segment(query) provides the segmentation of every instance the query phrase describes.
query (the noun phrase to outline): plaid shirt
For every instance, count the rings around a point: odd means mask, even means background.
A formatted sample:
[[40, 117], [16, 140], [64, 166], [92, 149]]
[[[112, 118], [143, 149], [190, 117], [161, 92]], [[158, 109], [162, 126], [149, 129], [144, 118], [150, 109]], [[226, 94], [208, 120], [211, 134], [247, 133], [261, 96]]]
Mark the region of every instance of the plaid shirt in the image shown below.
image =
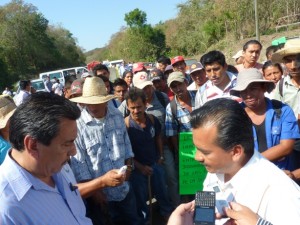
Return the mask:
[[213, 85], [213, 84], [209, 79], [202, 87], [198, 89], [196, 96], [195, 103], [195, 109], [199, 108], [207, 102], [207, 101], [212, 100], [218, 98], [230, 97], [231, 99], [236, 100], [241, 103], [241, 99], [237, 97], [233, 96], [230, 95], [230, 90], [234, 87], [236, 86], [236, 81], [237, 77], [234, 74], [227, 71], [228, 72], [226, 72], [230, 80], [230, 81], [224, 89], [224, 90], [219, 89], [217, 86]]
[[[71, 166], [77, 181], [81, 181], [93, 179], [103, 175], [107, 172], [113, 169], [119, 169], [124, 165], [125, 160], [134, 156], [129, 139], [123, 117], [119, 111], [115, 107], [108, 104], [108, 110], [103, 122], [100, 122], [95, 119], [88, 113], [86, 109], [82, 111], [81, 116], [77, 121], [78, 134], [75, 142], [77, 150], [77, 154], [73, 157], [71, 157]], [[124, 182], [123, 184], [117, 187], [112, 187], [104, 188], [103, 191], [106, 195], [108, 201], [120, 201], [124, 199], [129, 191], [129, 187], [127, 182]]]
[[[171, 104], [168, 104], [166, 110], [165, 130], [165, 133], [168, 137], [177, 135], [179, 129], [179, 132], [187, 132], [191, 131], [190, 116], [190, 112], [186, 109], [180, 105], [181, 104], [177, 101], [177, 97], [175, 96], [174, 98], [176, 103], [177, 109], [177, 113], [176, 117], [180, 124], [178, 124], [173, 115], [171, 109]], [[192, 111], [195, 107], [195, 93], [190, 91], [189, 92], [191, 99], [192, 107]]]

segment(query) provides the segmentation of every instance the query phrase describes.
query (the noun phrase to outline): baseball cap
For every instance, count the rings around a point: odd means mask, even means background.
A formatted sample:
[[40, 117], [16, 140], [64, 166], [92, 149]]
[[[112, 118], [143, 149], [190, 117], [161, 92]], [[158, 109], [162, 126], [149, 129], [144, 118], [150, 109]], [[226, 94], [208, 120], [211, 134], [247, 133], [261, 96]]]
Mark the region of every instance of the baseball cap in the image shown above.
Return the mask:
[[160, 80], [164, 80], [164, 75], [162, 71], [158, 69], [153, 69], [150, 73], [150, 79], [151, 81]]
[[175, 81], [181, 82], [181, 83], [185, 81], [185, 76], [182, 72], [176, 71], [177, 72], [172, 72], [169, 76], [167, 82], [169, 88], [171, 84], [171, 83]]
[[136, 62], [138, 63], [134, 63], [133, 66], [132, 70], [134, 74], [135, 73], [140, 72], [140, 71], [145, 70], [144, 64], [141, 62]]
[[141, 72], [136, 73], [133, 77], [133, 85], [138, 88], [141, 89], [142, 89], [147, 86], [149, 85], [153, 85], [153, 84], [150, 80], [147, 73], [143, 71]]
[[184, 61], [184, 57], [182, 56], [177, 56], [171, 59], [171, 65], [173, 65], [178, 62], [183, 61]]
[[196, 63], [195, 63], [190, 66], [190, 74], [191, 74], [197, 71], [204, 69], [203, 65], [199, 62], [198, 62]]

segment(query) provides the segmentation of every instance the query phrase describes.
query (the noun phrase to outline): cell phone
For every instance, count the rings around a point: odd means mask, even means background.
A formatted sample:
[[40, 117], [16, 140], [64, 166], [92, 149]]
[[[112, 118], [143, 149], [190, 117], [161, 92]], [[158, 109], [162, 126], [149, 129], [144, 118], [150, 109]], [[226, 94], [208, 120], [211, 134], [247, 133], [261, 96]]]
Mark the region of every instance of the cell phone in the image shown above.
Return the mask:
[[124, 166], [123, 166], [119, 169], [118, 174], [122, 174], [122, 175], [126, 173], [127, 167], [125, 164]]
[[215, 192], [211, 191], [197, 191], [195, 195], [195, 202], [194, 221], [194, 225], [214, 225], [215, 223], [215, 207], [216, 199]]

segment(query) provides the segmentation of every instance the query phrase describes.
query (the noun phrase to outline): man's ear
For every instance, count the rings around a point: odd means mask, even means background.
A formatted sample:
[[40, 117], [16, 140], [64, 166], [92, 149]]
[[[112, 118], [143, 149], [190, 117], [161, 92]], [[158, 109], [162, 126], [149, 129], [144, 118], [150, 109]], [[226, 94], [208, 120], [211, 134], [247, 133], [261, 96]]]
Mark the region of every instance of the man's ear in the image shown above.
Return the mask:
[[237, 145], [233, 147], [232, 154], [232, 160], [235, 161], [239, 161], [242, 156], [243, 156], [244, 152], [244, 149], [241, 145]]
[[24, 148], [28, 153], [29, 154], [35, 158], [37, 159], [39, 157], [38, 144], [37, 140], [31, 136], [30, 135], [26, 135], [24, 139]]

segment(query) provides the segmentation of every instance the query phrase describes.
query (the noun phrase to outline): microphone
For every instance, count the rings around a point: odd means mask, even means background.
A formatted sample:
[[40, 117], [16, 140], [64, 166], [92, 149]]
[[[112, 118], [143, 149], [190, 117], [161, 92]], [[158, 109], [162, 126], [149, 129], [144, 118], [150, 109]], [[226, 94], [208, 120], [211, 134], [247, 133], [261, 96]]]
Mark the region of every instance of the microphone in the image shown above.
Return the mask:
[[70, 189], [72, 192], [75, 191], [77, 191], [75, 190], [79, 188], [75, 185], [74, 185], [70, 182], [69, 185]]

